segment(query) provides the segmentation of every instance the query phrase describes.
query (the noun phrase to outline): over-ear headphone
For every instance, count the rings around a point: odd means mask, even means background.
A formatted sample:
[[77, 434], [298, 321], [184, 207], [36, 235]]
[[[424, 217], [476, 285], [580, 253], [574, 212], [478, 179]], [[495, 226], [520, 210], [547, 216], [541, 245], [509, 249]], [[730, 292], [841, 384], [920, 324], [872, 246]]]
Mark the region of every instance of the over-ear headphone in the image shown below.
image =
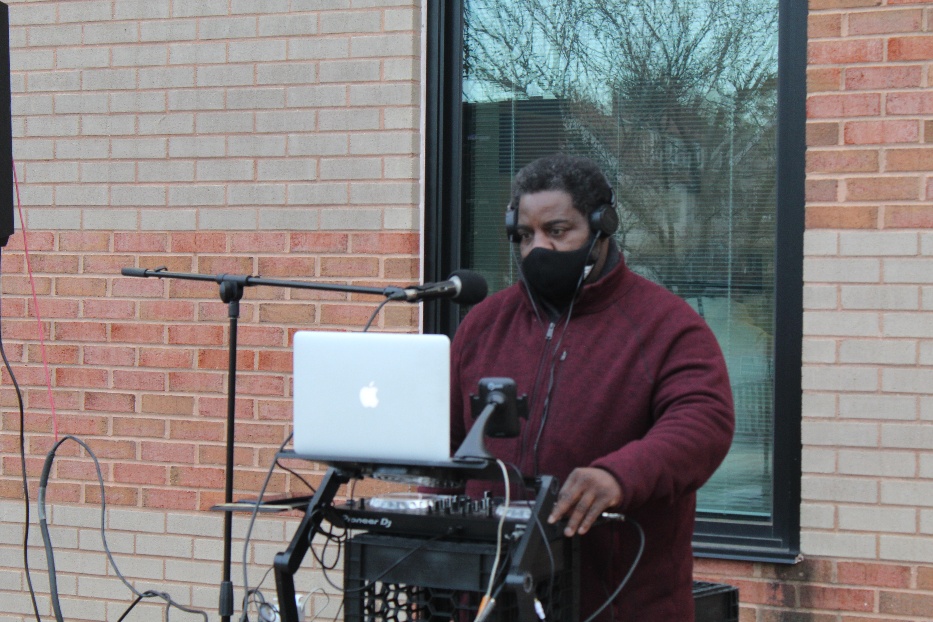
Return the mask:
[[[614, 190], [610, 185], [610, 203], [602, 205], [588, 215], [589, 229], [598, 236], [607, 237], [615, 233], [619, 225], [619, 219], [615, 204], [616, 203]], [[510, 202], [505, 212], [505, 226], [508, 239], [514, 243], [520, 242], [521, 237], [518, 231], [518, 208]]]

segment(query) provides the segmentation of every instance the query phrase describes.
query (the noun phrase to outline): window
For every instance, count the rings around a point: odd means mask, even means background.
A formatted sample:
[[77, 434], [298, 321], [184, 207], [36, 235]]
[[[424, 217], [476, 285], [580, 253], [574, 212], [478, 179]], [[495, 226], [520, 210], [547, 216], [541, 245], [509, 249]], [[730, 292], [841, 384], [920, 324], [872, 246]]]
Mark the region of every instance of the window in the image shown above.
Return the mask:
[[[514, 263], [502, 228], [512, 175], [531, 159], [557, 151], [589, 156], [600, 164], [614, 187], [622, 223], [617, 238], [632, 269], [678, 293], [709, 321], [727, 357], [736, 405], [737, 429], [733, 447], [724, 464], [698, 495], [697, 554], [753, 559], [790, 560], [798, 547], [801, 296], [802, 280], [804, 82], [806, 6], [786, 0], [460, 0], [428, 4], [428, 134], [426, 278], [442, 279], [454, 267], [464, 266], [483, 272], [494, 292], [514, 282]], [[453, 333], [461, 311], [448, 304], [436, 304], [425, 311], [429, 329]]]

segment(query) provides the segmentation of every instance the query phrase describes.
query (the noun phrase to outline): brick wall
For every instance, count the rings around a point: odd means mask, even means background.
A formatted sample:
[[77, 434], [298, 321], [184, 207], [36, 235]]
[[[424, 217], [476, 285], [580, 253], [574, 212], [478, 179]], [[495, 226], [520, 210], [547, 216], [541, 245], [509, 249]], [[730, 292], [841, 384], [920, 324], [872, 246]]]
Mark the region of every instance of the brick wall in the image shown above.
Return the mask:
[[[203, 608], [216, 617], [223, 515], [204, 511], [223, 498], [229, 314], [215, 283], [122, 277], [121, 267], [167, 268], [172, 272], [250, 274], [269, 278], [380, 286], [417, 282], [420, 275], [421, 14], [419, 0], [200, 0], [188, 2], [165, 0], [13, 0], [10, 4], [14, 150], [26, 237], [20, 221], [2, 257], [3, 341], [23, 394], [30, 498], [35, 502], [42, 461], [58, 435], [75, 434], [100, 457], [108, 507], [108, 528], [121, 568], [142, 589], [166, 589], [181, 603]], [[269, 287], [248, 288], [239, 309], [235, 497], [256, 495], [291, 419], [291, 337], [297, 329], [360, 330], [382, 297]], [[67, 619], [117, 619], [133, 598], [108, 569], [94, 525], [100, 494], [92, 461], [76, 443], [65, 443], [58, 452], [47, 496]], [[23, 519], [17, 398], [4, 369], [0, 391], [3, 408], [0, 436], [0, 621], [32, 617], [19, 549]], [[254, 585], [288, 541], [295, 520], [265, 519], [249, 555]], [[374, 330], [416, 332], [420, 320], [417, 305], [390, 303], [377, 317]], [[44, 617], [51, 614], [35, 512], [30, 555]], [[269, 483], [270, 494], [308, 492], [299, 480], [279, 469]], [[28, 246], [51, 384], [48, 390], [24, 246]], [[320, 466], [294, 463], [313, 484], [320, 478]], [[234, 556], [239, 559], [245, 522], [237, 516]], [[297, 587], [309, 591], [326, 585], [320, 573]], [[152, 604], [142, 620], [161, 615]]]
[[[213, 284], [120, 277], [119, 268], [167, 266], [171, 271], [245, 273], [361, 284], [393, 284], [417, 280], [420, 269], [420, 0], [161, 0], [26, 0], [10, 2], [15, 155], [60, 434], [79, 434], [102, 459], [108, 505], [107, 529], [121, 568], [140, 588], [165, 589], [181, 602], [215, 613], [220, 572], [220, 515], [203, 511], [221, 497], [227, 317]], [[697, 577], [740, 586], [743, 622], [929, 621], [933, 605], [933, 185], [931, 181], [933, 3], [904, 0], [810, 0], [809, 28], [807, 201], [801, 533], [803, 561], [794, 566], [698, 559]], [[255, 287], [241, 304], [236, 496], [255, 495], [289, 419], [290, 335], [299, 328], [359, 329], [376, 305], [372, 298]], [[72, 443], [59, 451], [48, 499], [67, 618], [77, 620], [117, 619], [132, 599], [105, 564], [97, 531], [99, 494], [90, 460]], [[3, 342], [24, 394], [31, 499], [43, 457], [53, 442], [52, 415], [19, 226], [3, 255]], [[19, 550], [23, 520], [18, 453], [19, 416], [7, 372], [0, 384], [0, 604], [0, 622], [32, 619]], [[256, 584], [295, 527], [292, 518], [262, 518], [249, 554], [250, 585]], [[377, 320], [380, 330], [417, 330], [417, 308], [390, 304]], [[316, 591], [315, 610], [337, 598], [310, 557], [298, 590]], [[30, 555], [44, 616], [49, 616], [48, 588], [37, 530], [32, 528]], [[278, 472], [270, 485], [275, 492], [304, 492], [302, 483]], [[236, 519], [234, 556], [239, 560], [246, 522]], [[301, 465], [313, 484], [321, 474]]]
[[805, 253], [801, 540], [804, 561], [794, 566], [700, 560], [697, 571], [706, 578], [740, 586], [743, 621], [836, 622], [930, 620], [933, 614], [933, 312], [933, 186], [930, 178], [933, 135], [933, 93], [930, 89], [933, 52], [933, 3], [895, 0], [811, 0], [809, 20], [807, 191]]

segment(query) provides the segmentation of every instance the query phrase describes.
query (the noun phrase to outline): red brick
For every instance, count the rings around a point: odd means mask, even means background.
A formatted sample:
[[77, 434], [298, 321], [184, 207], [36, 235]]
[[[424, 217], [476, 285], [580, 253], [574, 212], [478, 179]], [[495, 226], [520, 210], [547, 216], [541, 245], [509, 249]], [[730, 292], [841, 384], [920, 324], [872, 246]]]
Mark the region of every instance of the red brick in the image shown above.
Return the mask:
[[880, 594], [879, 601], [879, 612], [883, 614], [908, 616], [929, 617], [933, 611], [933, 594], [925, 594], [889, 591], [884, 589]]
[[176, 253], [215, 253], [227, 251], [227, 237], [225, 233], [183, 232], [171, 233], [170, 244], [170, 251]]
[[174, 442], [157, 442], [147, 441], [141, 443], [141, 460], [148, 462], [163, 462], [171, 464], [192, 464], [196, 462], [197, 458], [196, 448], [193, 444]]
[[[81, 501], [82, 486], [78, 484], [71, 484], [60, 482], [55, 482], [48, 488], [47, 497], [47, 502], [52, 504], [61, 503], [77, 503]], [[35, 491], [31, 496], [35, 498]]]
[[225, 437], [225, 424], [221, 422], [206, 421], [202, 418], [197, 419], [179, 420], [174, 420], [170, 422], [170, 430], [169, 437], [174, 440], [183, 440], [204, 441], [221, 442]]
[[809, 119], [826, 118], [842, 118], [866, 116], [878, 116], [881, 111], [881, 95], [876, 93], [856, 93], [850, 94], [813, 95], [807, 98], [807, 115]]
[[288, 251], [289, 237], [288, 233], [274, 232], [259, 233], [255, 232], [239, 232], [230, 234], [230, 247], [232, 252], [244, 253], [278, 253]]
[[[191, 273], [194, 264], [195, 256], [190, 254], [182, 255], [171, 255], [160, 254], [156, 255], [137, 255], [139, 267], [153, 270], [159, 268], [169, 272]], [[144, 277], [147, 279], [163, 282], [170, 279], [159, 277]]]
[[[229, 366], [229, 349], [199, 349], [197, 352], [197, 369], [221, 370], [226, 371]], [[236, 365], [238, 370], [253, 370], [255, 367], [256, 351], [238, 348], [236, 354]]]
[[922, 92], [904, 92], [900, 93], [894, 92], [886, 94], [886, 99], [885, 112], [890, 115], [924, 115], [933, 114], [933, 93], [927, 91]]
[[852, 588], [830, 587], [815, 585], [801, 585], [799, 589], [800, 599], [800, 606], [807, 609], [818, 609], [838, 611], [849, 611], [870, 612], [874, 610], [875, 604], [875, 594], [874, 590]]
[[856, 121], [844, 123], [844, 139], [846, 144], [882, 144], [905, 143], [919, 143], [920, 129], [919, 122], [915, 120], [899, 120], [897, 121]]
[[161, 233], [122, 233], [118, 232], [114, 234], [114, 252], [129, 252], [133, 253], [152, 252], [164, 252], [168, 250], [168, 235]]
[[419, 254], [420, 235], [416, 233], [398, 233], [374, 232], [372, 233], [356, 233], [350, 236], [350, 251], [354, 253], [373, 254], [383, 255], [388, 254]]
[[[97, 481], [96, 469], [92, 461], [88, 460], [79, 460], [57, 459], [55, 463], [56, 467], [54, 476], [58, 480], [83, 480], [88, 481], [93, 480]], [[95, 454], [97, 454], [95, 442]]]
[[384, 278], [394, 280], [417, 280], [420, 276], [420, 262], [418, 258], [406, 259], [394, 259], [390, 258], [385, 260], [384, 265]]
[[136, 358], [136, 353], [134, 348], [126, 346], [86, 345], [83, 350], [83, 363], [87, 365], [112, 366], [131, 366], [135, 364]]
[[258, 273], [266, 278], [294, 280], [307, 280], [315, 275], [315, 257], [292, 256], [290, 257], [260, 257], [258, 263]]
[[924, 138], [923, 142], [928, 143], [933, 143], [933, 121], [925, 120], [924, 123]]
[[168, 286], [169, 296], [172, 298], [186, 298], [219, 299], [219, 287], [216, 283], [207, 281], [175, 280], [170, 280]]
[[226, 384], [225, 379], [227, 374], [203, 372], [181, 371], [174, 371], [168, 373], [168, 390], [175, 392], [201, 392], [216, 393], [220, 392], [225, 388]]
[[838, 583], [864, 587], [871, 586], [906, 589], [910, 587], [913, 572], [909, 566], [900, 565], [860, 562], [852, 562], [841, 560], [837, 563]]
[[[31, 252], [43, 250], [52, 250], [55, 246], [55, 236], [52, 232], [33, 231], [29, 232], [28, 246]], [[6, 249], [12, 251], [22, 251], [26, 242], [20, 231], [16, 231], [14, 235], [10, 237]], [[3, 261], [6, 262], [6, 257]]]
[[920, 566], [917, 570], [917, 588], [924, 591], [933, 592], [933, 566]]
[[[61, 345], [45, 344], [45, 355], [49, 364], [57, 364], [72, 365], [79, 363], [78, 348], [76, 345]], [[29, 344], [28, 349], [28, 361], [39, 363], [43, 362], [43, 349], [38, 345]], [[11, 352], [12, 348], [9, 346], [5, 346], [7, 351], [8, 358], [16, 359]]]
[[199, 467], [198, 466], [176, 466], [170, 467], [170, 480], [171, 485], [196, 490], [206, 488], [220, 489], [224, 487], [225, 479], [225, 472], [223, 468], [209, 467]]
[[878, 227], [878, 208], [874, 206], [806, 206], [806, 229], [874, 229]]
[[841, 35], [842, 14], [836, 13], [823, 14], [815, 13], [811, 13], [808, 17], [807, 35], [809, 40], [820, 38], [839, 38]]
[[[2, 281], [3, 289], [3, 293], [14, 295], [31, 295], [34, 284], [36, 295], [46, 295], [51, 294], [53, 279], [47, 277], [35, 277], [31, 282], [29, 278], [23, 277], [18, 277], [10, 272], [7, 259], [4, 257], [3, 262], [4, 276]], [[6, 301], [4, 301], [4, 315], [6, 315]]]
[[77, 274], [79, 271], [79, 257], [75, 255], [30, 254], [30, 261], [31, 268], [34, 273], [50, 273], [55, 275], [64, 274]]
[[344, 304], [322, 304], [320, 314], [320, 324], [327, 326], [335, 326], [351, 328], [360, 328], [366, 324], [375, 307]]
[[914, 148], [910, 149], [890, 149], [886, 151], [885, 171], [921, 171], [925, 172], [933, 170], [933, 148]]
[[875, 6], [880, 6], [883, 0], [809, 0], [809, 7], [810, 11], [868, 7]]
[[88, 391], [85, 395], [84, 406], [87, 411], [94, 411], [124, 413], [131, 413], [135, 411], [135, 395], [131, 394], [106, 392], [96, 392]]
[[102, 388], [107, 386], [108, 374], [106, 370], [89, 368], [59, 368], [54, 371], [57, 386], [64, 387]]
[[202, 512], [208, 511], [215, 506], [224, 502], [225, 498], [223, 491], [201, 491], [198, 496], [197, 503], [197, 509]]
[[73, 434], [77, 436], [91, 436], [106, 435], [108, 426], [108, 421], [107, 417], [97, 416], [71, 415], [59, 414], [58, 417], [59, 430], [60, 434]]
[[[198, 447], [198, 462], [202, 464], [225, 465], [226, 461], [226, 445], [202, 445]], [[240, 445], [234, 446], [234, 465], [239, 467], [250, 466], [256, 466], [256, 453], [253, 448]]]
[[180, 321], [191, 321], [195, 319], [195, 314], [196, 304], [190, 301], [170, 300], [160, 300], [156, 301], [139, 301], [139, 317], [143, 320]]
[[[894, 205], [884, 207], [884, 228], [933, 229], [933, 205]], [[927, 181], [928, 200], [933, 200], [933, 181]]]
[[875, 62], [884, 61], [884, 42], [880, 39], [858, 39], [854, 40], [810, 41], [808, 45], [808, 65], [830, 65]]
[[39, 314], [36, 314], [34, 302], [29, 299], [28, 306], [28, 312], [30, 315], [44, 318], [78, 318], [79, 306], [78, 300], [48, 298], [44, 298], [39, 301]]
[[328, 277], [348, 278], [351, 277], [379, 277], [379, 259], [371, 257], [321, 257], [321, 276]]
[[316, 319], [315, 308], [313, 304], [305, 303], [295, 303], [291, 304], [262, 304], [259, 308], [259, 315], [260, 321], [266, 323], [289, 324], [302, 324], [304, 325], [313, 323]]
[[[261, 472], [243, 471], [236, 472], [236, 486], [241, 489], [248, 490], [259, 490], [267, 474]], [[286, 476], [282, 473], [274, 473], [269, 482], [267, 488], [267, 492], [272, 493], [283, 493], [286, 489]]]
[[821, 123], [817, 123], [811, 122], [806, 124], [806, 143], [808, 147], [816, 147], [835, 146], [839, 145], [840, 129], [840, 124], [835, 122]]
[[[106, 325], [99, 322], [79, 322], [56, 322], [53, 338], [60, 341], [75, 341], [87, 343], [98, 343], [107, 341], [107, 329]], [[4, 322], [4, 335], [9, 337], [9, 322]], [[46, 328], [46, 334], [48, 335], [48, 328]]]
[[164, 509], [187, 510], [195, 510], [198, 506], [196, 492], [179, 490], [175, 488], [163, 489], [147, 488], [142, 491], [142, 503], [143, 507]]
[[888, 40], [888, 61], [904, 61], [927, 60], [933, 59], [933, 36], [927, 35], [917, 36], [893, 37]]
[[[198, 302], [196, 313], [197, 320], [200, 322], [209, 322], [217, 324], [221, 324], [225, 326], [229, 324], [229, 309], [227, 305], [219, 300], [213, 301]], [[257, 305], [253, 303], [245, 303], [241, 302], [239, 306], [239, 323], [245, 323], [254, 321], [257, 313], [256, 309]]]
[[236, 438], [238, 443], [257, 443], [261, 445], [278, 445], [285, 440], [285, 431], [283, 426], [277, 424], [263, 423], [246, 423], [238, 421], [235, 427]]
[[[112, 431], [114, 436], [126, 436], [136, 438], [161, 438], [165, 437], [167, 426], [165, 419], [159, 419], [138, 415], [136, 416], [115, 416], [112, 420]], [[143, 396], [143, 403], [144, 409], [146, 404], [146, 398], [156, 397], [154, 396]]]
[[99, 273], [117, 275], [121, 273], [122, 268], [133, 266], [134, 257], [131, 255], [84, 255], [83, 260], [84, 273]]
[[[228, 406], [226, 397], [213, 397], [205, 396], [198, 399], [197, 410], [196, 414], [201, 417], [212, 419], [226, 419]], [[234, 404], [235, 408], [235, 416], [237, 420], [246, 420], [253, 419], [253, 401], [248, 399], [236, 399]]]
[[106, 439], [94, 439], [90, 444], [93, 450], [100, 460], [136, 460], [136, 440], [116, 440], [108, 438]]
[[299, 252], [316, 253], [344, 253], [348, 251], [349, 235], [341, 233], [290, 233], [289, 251], [295, 253]]
[[885, 9], [877, 11], [853, 12], [848, 15], [848, 35], [855, 36], [878, 34], [911, 33], [918, 32], [922, 29], [923, 21], [923, 12], [918, 9], [899, 10]]
[[193, 355], [191, 351], [187, 349], [175, 348], [140, 348], [139, 353], [139, 367], [164, 368], [191, 368], [193, 361]]
[[922, 67], [912, 65], [910, 66], [893, 66], [849, 68], [845, 69], [844, 89], [849, 90], [886, 90], [921, 87], [923, 77]]
[[920, 199], [920, 180], [916, 177], [871, 177], [869, 178], [851, 178], [845, 180], [844, 193], [845, 201], [874, 201], [916, 199]]
[[293, 413], [291, 400], [259, 400], [257, 406], [259, 420], [266, 420], [291, 421]]
[[164, 338], [164, 325], [158, 324], [146, 324], [138, 322], [128, 324], [118, 323], [111, 324], [110, 331], [110, 341], [116, 343], [161, 343]]
[[[80, 408], [81, 400], [81, 393], [77, 391], [72, 391], [56, 389], [52, 391], [51, 398], [59, 410], [76, 410]], [[30, 409], [50, 409], [51, 405], [49, 401], [49, 396], [47, 388], [31, 390], [26, 391], [27, 402]]]
[[194, 398], [189, 396], [169, 395], [143, 395], [141, 409], [144, 413], [148, 413], [170, 415], [191, 415], [194, 411]]
[[286, 346], [286, 332], [283, 328], [260, 326], [240, 326], [238, 329], [238, 344], [246, 346]]
[[253, 259], [250, 257], [227, 255], [216, 256], [212, 255], [201, 255], [197, 257], [195, 270], [201, 274], [218, 275], [222, 274], [241, 275], [251, 275], [254, 269], [253, 264]]
[[114, 481], [121, 483], [132, 483], [146, 485], [163, 485], [167, 482], [168, 472], [168, 467], [164, 466], [135, 463], [116, 463], [113, 468]]
[[168, 343], [172, 344], [191, 345], [222, 345], [224, 340], [224, 331], [222, 327], [218, 326], [192, 325], [176, 325], [168, 327]]
[[[118, 486], [111, 482], [106, 485], [106, 501], [108, 505], [131, 507], [138, 505], [138, 487]], [[101, 501], [100, 488], [95, 484], [87, 484], [84, 488], [85, 503], [95, 505], [99, 505]]]
[[157, 279], [121, 278], [113, 279], [112, 290], [112, 296], [117, 297], [148, 298], [158, 298], [164, 296], [165, 286], [161, 280]]
[[285, 380], [281, 375], [258, 374], [239, 374], [237, 378], [237, 389], [244, 395], [284, 396], [285, 392]]
[[66, 231], [59, 234], [59, 249], [63, 251], [69, 251], [106, 252], [110, 250], [110, 232], [82, 231], [73, 232], [71, 231]]
[[165, 374], [160, 372], [150, 372], [130, 370], [113, 370], [113, 385], [115, 389], [138, 391], [163, 391], [167, 388]]
[[419, 319], [419, 311], [417, 306], [413, 305], [407, 305], [403, 306], [397, 305], [393, 306], [391, 305], [384, 308], [382, 312], [384, 317], [384, 327], [396, 329], [399, 328], [408, 328], [413, 329], [417, 328]]
[[92, 297], [102, 297], [106, 295], [107, 289], [107, 283], [106, 279], [89, 277], [66, 277], [55, 279], [55, 291], [57, 296]]
[[286, 351], [262, 351], [258, 353], [258, 362], [257, 367], [260, 371], [276, 373], [291, 373], [293, 364], [293, 353]]

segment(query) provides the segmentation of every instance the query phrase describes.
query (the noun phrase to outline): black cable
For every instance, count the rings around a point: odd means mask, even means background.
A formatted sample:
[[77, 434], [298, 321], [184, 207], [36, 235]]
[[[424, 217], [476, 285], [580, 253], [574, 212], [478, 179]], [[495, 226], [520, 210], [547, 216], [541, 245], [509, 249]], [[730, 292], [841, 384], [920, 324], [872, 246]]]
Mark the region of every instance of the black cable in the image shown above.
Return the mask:
[[376, 308], [371, 315], [368, 321], [362, 330], [362, 332], [367, 332], [371, 326], [377, 316], [379, 312], [390, 300], [389, 298], [385, 298]]
[[[76, 436], [68, 435], [55, 443], [46, 457], [39, 483], [38, 511], [47, 559], [52, 601], [57, 620], [62, 620], [57, 589], [57, 581], [54, 564], [54, 553], [47, 524], [45, 506], [46, 489], [52, 464], [58, 448], [69, 439], [79, 444], [93, 460], [100, 489], [101, 501], [101, 519], [100, 530], [103, 547], [110, 564], [117, 576], [132, 593], [141, 599], [155, 597], [163, 599], [166, 603], [165, 618], [168, 619], [170, 607], [174, 607], [187, 613], [198, 614], [207, 622], [209, 616], [203, 611], [181, 605], [173, 600], [169, 594], [152, 590], [140, 592], [123, 576], [114, 559], [106, 538], [106, 502], [104, 482], [98, 458], [87, 444]], [[134, 608], [135, 602], [130, 608]]]
[[[242, 621], [248, 620], [248, 612], [249, 598], [251, 592], [248, 585], [248, 554], [249, 544], [253, 527], [266, 490], [278, 460], [275, 458], [270, 466], [259, 492], [258, 497], [253, 507], [244, 540], [242, 560], [244, 596], [244, 605], [240, 620]], [[280, 445], [276, 453], [277, 456], [281, 453], [286, 445], [291, 441], [293, 435], [291, 432]]]
[[[35, 591], [32, 581], [28, 558], [28, 544], [30, 520], [30, 506], [26, 462], [25, 437], [25, 414], [22, 393], [5, 351], [2, 338], [2, 329], [0, 329], [0, 355], [6, 368], [10, 375], [17, 398], [19, 414], [19, 445], [21, 464], [25, 514], [22, 546], [24, 571], [36, 620], [41, 622]], [[0, 323], [2, 320], [2, 290], [0, 290]], [[2, 277], [2, 247], [0, 247], [0, 277]]]
[[298, 479], [310, 490], [312, 494], [316, 493], [316, 488], [301, 475], [297, 472], [281, 463], [279, 458], [277, 457], [275, 461], [275, 465], [285, 471], [289, 473]]
[[639, 563], [645, 547], [645, 535], [643, 530], [638, 522], [630, 518], [626, 518], [626, 522], [635, 526], [638, 532], [640, 541], [639, 547], [635, 557], [627, 573], [613, 593], [607, 599], [592, 615], [583, 622], [591, 622], [607, 607], [617, 598], [626, 584], [627, 584]]

